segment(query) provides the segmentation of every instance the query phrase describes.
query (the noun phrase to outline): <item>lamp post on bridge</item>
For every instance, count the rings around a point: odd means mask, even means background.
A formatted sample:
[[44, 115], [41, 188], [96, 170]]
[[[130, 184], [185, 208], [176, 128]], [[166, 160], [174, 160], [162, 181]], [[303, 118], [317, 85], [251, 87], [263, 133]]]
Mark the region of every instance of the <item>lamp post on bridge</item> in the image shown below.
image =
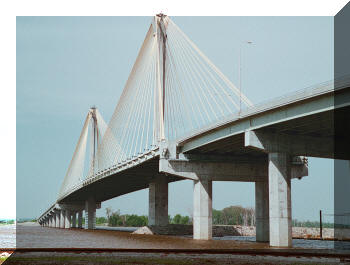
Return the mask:
[[253, 42], [251, 41], [247, 41], [240, 43], [239, 54], [239, 95], [240, 93], [239, 98], [240, 99], [239, 106], [239, 115], [241, 112], [241, 101], [242, 85], [242, 77], [241, 79], [242, 71], [242, 48], [243, 44], [253, 44]]

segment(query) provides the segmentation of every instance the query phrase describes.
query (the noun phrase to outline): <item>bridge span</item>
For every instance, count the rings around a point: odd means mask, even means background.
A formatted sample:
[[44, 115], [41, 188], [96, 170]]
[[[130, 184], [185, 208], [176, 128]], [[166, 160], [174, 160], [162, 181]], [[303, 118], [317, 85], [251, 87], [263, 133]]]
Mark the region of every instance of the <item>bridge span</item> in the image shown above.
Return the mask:
[[[85, 210], [85, 229], [95, 229], [96, 209], [100, 207], [102, 202], [128, 193], [149, 188], [149, 225], [168, 225], [168, 183], [188, 179], [193, 180], [193, 239], [212, 239], [212, 181], [242, 181], [255, 182], [256, 241], [269, 242], [271, 246], [290, 247], [292, 240], [292, 230], [291, 179], [308, 176], [308, 157], [317, 157], [350, 160], [345, 145], [335, 152], [334, 115], [337, 111], [337, 121], [346, 124], [342, 133], [336, 136], [347, 138], [350, 132], [348, 118], [345, 114], [350, 108], [350, 87], [349, 77], [320, 84], [259, 105], [253, 105], [209, 60], [167, 16], [160, 14], [155, 17], [147, 34], [125, 88], [110, 122], [107, 126], [96, 108], [90, 109], [69, 168], [62, 185], [57, 201], [38, 218], [38, 222], [44, 226], [65, 228], [76, 227], [82, 228], [82, 217]], [[246, 106], [242, 109], [238, 107], [237, 101], [241, 99]], [[85, 158], [86, 151], [90, 151], [90, 159]]]

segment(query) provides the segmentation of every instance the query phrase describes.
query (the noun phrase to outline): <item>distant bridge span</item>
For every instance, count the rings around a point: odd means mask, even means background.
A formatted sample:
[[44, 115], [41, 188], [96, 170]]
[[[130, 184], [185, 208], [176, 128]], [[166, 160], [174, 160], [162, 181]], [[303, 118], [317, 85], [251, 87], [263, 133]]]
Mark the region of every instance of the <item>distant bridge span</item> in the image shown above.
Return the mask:
[[[74, 155], [56, 202], [38, 218], [38, 222], [45, 226], [67, 228], [76, 227], [76, 218], [78, 213], [78, 227], [82, 227], [82, 217], [85, 210], [85, 229], [95, 229], [96, 208], [101, 207], [101, 202], [138, 190], [149, 188], [149, 225], [168, 225], [168, 183], [188, 179], [194, 180], [193, 227], [195, 239], [210, 239], [212, 235], [212, 181], [242, 181], [255, 182], [257, 241], [269, 241], [271, 246], [291, 246], [291, 179], [308, 175], [307, 156], [350, 160], [346, 147], [335, 149], [334, 112], [337, 111], [338, 122], [345, 122], [344, 130], [336, 136], [346, 138], [350, 131], [345, 113], [350, 107], [350, 78], [344, 78], [305, 89], [254, 107], [246, 97], [239, 94], [234, 86], [199, 50], [177, 27], [168, 17], [161, 14], [154, 18], [112, 119], [105, 127], [102, 117], [94, 107], [89, 112]], [[193, 55], [176, 54], [178, 49], [186, 50], [186, 44], [190, 46], [189, 50], [194, 54], [187, 66], [185, 60]], [[247, 108], [238, 109], [233, 95], [240, 96]], [[180, 60], [185, 71], [178, 70]], [[196, 98], [184, 94], [193, 92]], [[84, 157], [90, 150], [90, 160]], [[199, 69], [190, 69], [193, 64]], [[90, 135], [90, 146], [86, 143]], [[192, 88], [196, 83], [199, 89]]]

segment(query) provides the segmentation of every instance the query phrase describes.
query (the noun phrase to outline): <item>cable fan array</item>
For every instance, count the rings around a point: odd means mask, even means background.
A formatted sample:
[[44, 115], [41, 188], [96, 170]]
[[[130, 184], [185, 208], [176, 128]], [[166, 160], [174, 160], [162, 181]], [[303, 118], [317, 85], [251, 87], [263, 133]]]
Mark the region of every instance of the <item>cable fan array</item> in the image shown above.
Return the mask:
[[[85, 179], [90, 177], [94, 175], [98, 170], [101, 164], [100, 158], [98, 147], [107, 128], [107, 124], [106, 124], [98, 110], [94, 107], [89, 110], [86, 118], [77, 144], [74, 153], [63, 182], [60, 189], [59, 193], [59, 197], [63, 196], [67, 192], [73, 187]], [[88, 156], [85, 154], [91, 154]]]
[[133, 158], [155, 147], [161, 139], [173, 140], [211, 123], [238, 110], [240, 98], [245, 106], [253, 105], [246, 96], [240, 95], [239, 91], [229, 80], [198, 48], [179, 28], [168, 16], [158, 15], [154, 20], [148, 31], [121, 97], [118, 103], [100, 147], [101, 160], [104, 167], [109, 167], [113, 165]]
[[[240, 100], [246, 106], [252, 105], [248, 98], [240, 94], [240, 92], [228, 79], [197, 47], [179, 28], [169, 17], [159, 13], [154, 19], [148, 30], [135, 62], [108, 126], [104, 122], [97, 109], [91, 109], [87, 117], [72, 160], [61, 188], [61, 195], [86, 177], [92, 176], [98, 171], [104, 170], [134, 158], [158, 147], [160, 140], [175, 140], [237, 111], [240, 105]], [[88, 131], [88, 124], [91, 124], [90, 161], [85, 161], [86, 146]]]

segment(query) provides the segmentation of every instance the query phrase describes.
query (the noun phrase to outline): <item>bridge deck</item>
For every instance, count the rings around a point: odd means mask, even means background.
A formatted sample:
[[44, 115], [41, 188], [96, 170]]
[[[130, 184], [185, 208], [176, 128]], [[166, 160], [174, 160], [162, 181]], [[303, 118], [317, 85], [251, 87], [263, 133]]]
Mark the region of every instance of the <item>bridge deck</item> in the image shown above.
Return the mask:
[[[95, 200], [100, 202], [114, 198], [135, 191], [144, 189], [149, 187], [149, 183], [159, 174], [159, 154], [151, 159], [124, 170], [100, 179], [78, 189], [73, 192], [58, 202], [63, 203], [73, 203], [82, 204], [92, 195], [94, 196]], [[168, 177], [169, 182], [177, 181], [182, 179], [172, 176]]]
[[[181, 152], [191, 154], [222, 155], [248, 159], [259, 159], [266, 160], [266, 154], [244, 147], [244, 132], [251, 130], [257, 130], [269, 133], [281, 134], [287, 136], [301, 136], [317, 138], [326, 141], [334, 141], [335, 132], [334, 129], [334, 120], [335, 98], [337, 95], [346, 102], [350, 102], [350, 89], [348, 86], [338, 89], [334, 94], [334, 90], [328, 87], [316, 89], [306, 95], [296, 95], [290, 98], [286, 98], [284, 104], [278, 101], [268, 107], [265, 104], [265, 109], [259, 106], [246, 111], [238, 118], [232, 118], [210, 126], [188, 137], [178, 141]], [[347, 113], [350, 106], [347, 103], [337, 110], [337, 123], [343, 123], [345, 125], [342, 131], [337, 132], [337, 137], [346, 137], [350, 132]], [[325, 154], [308, 152], [310, 153], [295, 154], [300, 155], [330, 158], [340, 158], [349, 159], [346, 155], [346, 150], [337, 150], [337, 157], [334, 157], [334, 152]]]

